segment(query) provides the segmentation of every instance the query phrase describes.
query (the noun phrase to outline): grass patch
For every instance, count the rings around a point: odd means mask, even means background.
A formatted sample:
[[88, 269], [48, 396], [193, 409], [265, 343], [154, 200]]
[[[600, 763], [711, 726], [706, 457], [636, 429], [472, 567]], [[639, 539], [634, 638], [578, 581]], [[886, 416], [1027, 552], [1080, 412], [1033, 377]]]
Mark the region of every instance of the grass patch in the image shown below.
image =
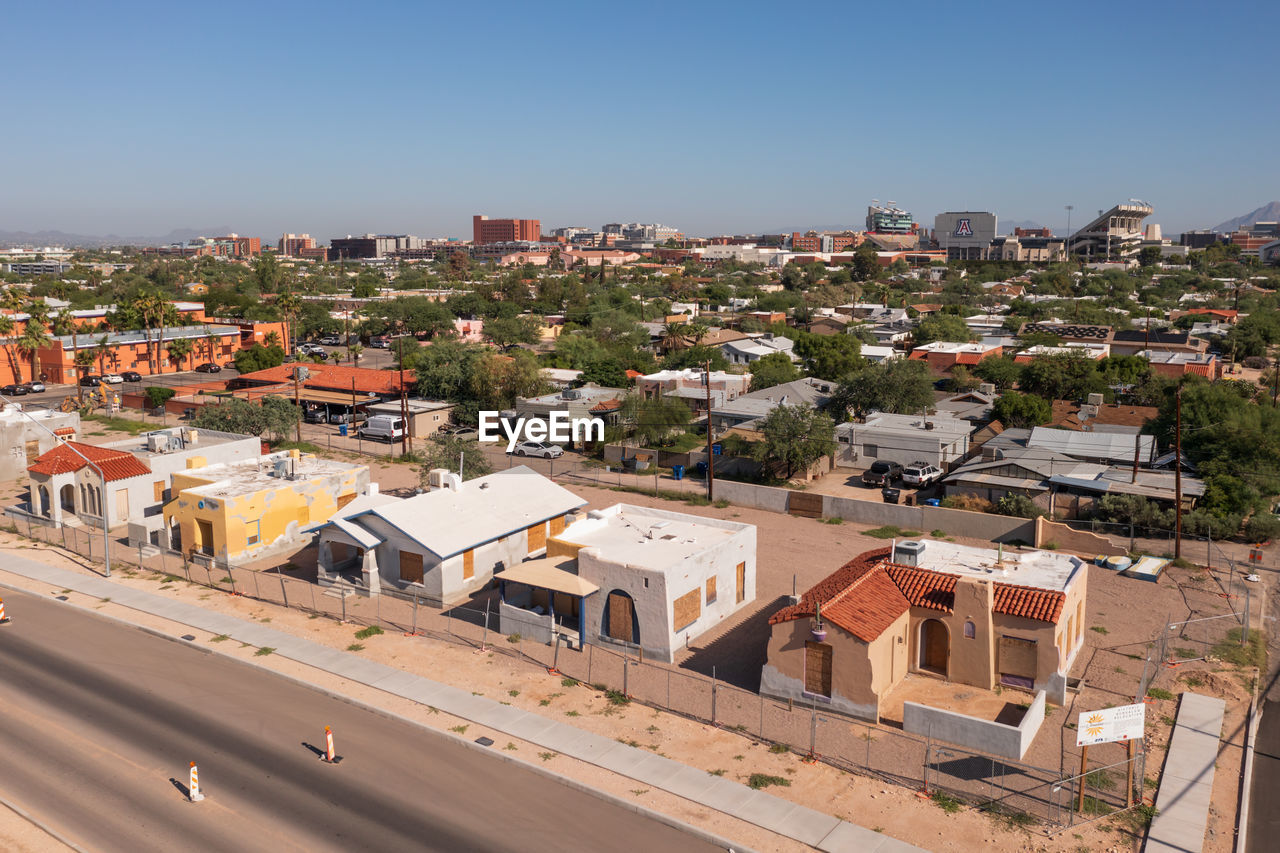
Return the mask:
[[1100, 634], [1105, 635], [1109, 634], [1109, 630], [1104, 626], [1099, 625], [1095, 626], [1091, 626], [1090, 630]]
[[629, 704], [632, 700], [621, 691], [615, 690], [605, 690], [604, 693], [610, 704], [616, 706], [624, 706]]
[[373, 626], [369, 626], [360, 630], [356, 631], [354, 636], [358, 640], [362, 640], [367, 639], [373, 636], [384, 634], [384, 630], [380, 627], [375, 625]]
[[556, 757], [558, 753], [547, 751], [538, 753], [539, 757], [544, 761], [548, 761]]
[[958, 799], [942, 791], [935, 791], [931, 797], [932, 802], [945, 812], [949, 814], [957, 813], [962, 808], [962, 802]]
[[1153, 805], [1143, 803], [1136, 805], [1116, 818], [1125, 824], [1134, 835], [1142, 836], [1160, 811]]
[[724, 776], [728, 772], [724, 769], [717, 769], [715, 770], [708, 771], [709, 775], [720, 777]]
[[223, 642], [231, 638], [225, 634], [221, 634], [210, 638], [209, 642]]
[[1177, 647], [1173, 649], [1173, 655], [1175, 659], [1184, 659], [1196, 657], [1194, 650], [1186, 647]]
[[725, 499], [718, 499], [713, 502], [713, 506], [720, 508], [726, 508], [731, 505], [729, 501]]
[[233, 583], [233, 578], [229, 575], [225, 576], [218, 581], [218, 583]]
[[1113, 807], [1103, 801], [1091, 796], [1086, 795], [1083, 799], [1083, 807], [1081, 810], [1081, 814], [1100, 816], [1109, 814], [1114, 811]]
[[1087, 784], [1098, 790], [1107, 791], [1115, 790], [1116, 784], [1115, 778], [1106, 770], [1095, 770], [1087, 773], [1085, 779]]
[[1184, 677], [1184, 682], [1188, 687], [1197, 688], [1204, 684], [1204, 680], [1195, 674], [1191, 674]]
[[1148, 688], [1147, 696], [1159, 700], [1171, 700], [1175, 698], [1175, 695], [1171, 692], [1162, 688], [1153, 688]]
[[744, 760], [745, 756], [741, 754], [738, 754], [733, 756], [733, 760], [740, 761]]
[[162, 578], [161, 583], [166, 584], [172, 584], [178, 582], [183, 579], [171, 574], [167, 574]]
[[255, 652], [255, 656], [266, 656], [270, 655], [275, 652], [275, 647], [261, 647]]
[[154, 425], [119, 417], [94, 414], [85, 415], [83, 420], [88, 420], [101, 425], [109, 430], [127, 433], [133, 435], [138, 435], [144, 432], [149, 432], [155, 429]]
[[580, 716], [580, 712], [575, 709], [570, 709], [572, 710], [565, 711], [565, 716], [572, 717], [576, 717]]
[[1237, 627], [1228, 631], [1226, 640], [1215, 645], [1211, 652], [1212, 656], [1227, 663], [1237, 666], [1251, 666], [1265, 672], [1267, 658], [1265, 640], [1258, 630], [1250, 630], [1246, 645], [1241, 645], [1241, 628]]
[[507, 642], [514, 644], [521, 642], [523, 636], [519, 633], [514, 633], [507, 636]]
[[466, 724], [461, 724], [456, 726], [450, 727], [450, 731], [460, 734], [465, 734], [469, 726]]
[[517, 745], [512, 742], [508, 742], [504, 748], [504, 750], [509, 751], [514, 751], [518, 750]]
[[575, 679], [568, 677], [563, 677], [561, 680], [561, 686], [564, 687], [569, 688], [577, 686], [579, 682]]
[[366, 647], [360, 643], [350, 643], [346, 648], [347, 651], [352, 652], [357, 652], [361, 651]]
[[839, 525], [843, 523], [843, 519], [839, 517], [827, 517], [822, 519], [822, 523], [830, 525]]
[[508, 689], [508, 695], [514, 698], [519, 696], [521, 691], [517, 689]]
[[757, 790], [773, 786], [787, 787], [791, 786], [791, 781], [783, 777], [760, 773], [752, 773], [748, 779], [747, 784], [750, 788]]
[[770, 745], [769, 752], [775, 754], [785, 754], [790, 752], [790, 748], [784, 744], [777, 743]]
[[863, 535], [881, 539], [906, 538], [916, 537], [920, 535], [920, 531], [910, 530], [905, 530], [895, 525], [885, 525], [880, 527], [864, 531]]
[[930, 537], [937, 539], [941, 539], [946, 536], [946, 532], [940, 529], [935, 529], [930, 532]]

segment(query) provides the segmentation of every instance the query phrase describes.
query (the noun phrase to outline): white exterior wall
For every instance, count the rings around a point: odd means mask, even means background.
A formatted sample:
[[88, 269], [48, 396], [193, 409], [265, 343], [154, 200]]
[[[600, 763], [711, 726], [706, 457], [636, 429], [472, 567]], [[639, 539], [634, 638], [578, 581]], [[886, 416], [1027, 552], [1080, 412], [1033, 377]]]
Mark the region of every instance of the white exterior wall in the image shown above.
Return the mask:
[[[620, 590], [629, 594], [634, 602], [641, 646], [646, 654], [671, 662], [679, 649], [702, 634], [719, 626], [721, 622], [754, 600], [756, 587], [756, 528], [748, 525], [721, 545], [692, 554], [675, 566], [662, 570], [641, 568], [604, 557], [599, 548], [583, 548], [578, 553], [578, 575], [599, 586], [599, 592], [585, 599], [586, 642], [595, 642], [602, 636], [603, 618], [610, 592]], [[699, 618], [689, 626], [673, 625], [673, 607], [675, 600], [695, 589], [701, 590]], [[745, 562], [744, 594], [741, 603], [736, 599], [736, 565]], [[716, 601], [706, 603], [706, 581], [716, 576]]]

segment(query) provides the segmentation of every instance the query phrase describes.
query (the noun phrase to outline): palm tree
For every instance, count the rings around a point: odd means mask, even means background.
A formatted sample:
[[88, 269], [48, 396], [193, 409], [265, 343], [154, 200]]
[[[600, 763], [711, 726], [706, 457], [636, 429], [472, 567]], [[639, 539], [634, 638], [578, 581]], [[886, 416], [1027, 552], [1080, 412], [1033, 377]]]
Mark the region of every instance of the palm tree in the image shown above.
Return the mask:
[[157, 364], [160, 364], [159, 349], [164, 343], [166, 327], [174, 327], [182, 322], [180, 313], [172, 302], [162, 301], [156, 317], [159, 327], [159, 338], [157, 342]]
[[16, 378], [20, 379], [18, 362], [15, 354], [14, 347], [16, 340], [14, 336], [15, 324], [11, 314], [0, 314], [0, 343], [4, 348], [9, 362], [10, 368]]
[[60, 337], [71, 336], [71, 349], [73, 360], [78, 350], [78, 326], [69, 309], [63, 309], [53, 318], [52, 327], [53, 334]]
[[285, 342], [286, 355], [292, 351], [292, 343], [294, 336], [293, 327], [301, 310], [302, 302], [298, 295], [288, 290], [282, 290], [276, 298], [275, 305], [284, 322]]
[[166, 348], [171, 361], [180, 367], [184, 359], [186, 359], [194, 353], [195, 346], [194, 342], [189, 338], [176, 338], [167, 343]]
[[275, 331], [271, 331], [264, 336], [264, 343], [267, 347], [280, 346], [281, 342], [280, 335]]
[[688, 344], [687, 338], [691, 327], [686, 323], [679, 321], [672, 321], [665, 324], [662, 331], [663, 349], [668, 350], [684, 347]]
[[[82, 376], [91, 371], [95, 360], [95, 350], [92, 348], [76, 349], [73, 358], [77, 371], [77, 376]], [[77, 382], [77, 393], [79, 406], [83, 408], [84, 402], [83, 398], [84, 392], [84, 386]]]
[[[27, 353], [31, 361], [31, 380], [35, 381], [38, 369], [38, 351], [48, 346], [52, 341], [48, 331], [49, 307], [43, 300], [36, 300], [29, 303], [26, 307], [27, 319], [23, 333], [16, 343], [20, 351]], [[21, 379], [20, 375], [16, 378]]]
[[105, 358], [113, 349], [109, 342], [109, 336], [104, 334], [96, 342], [92, 350], [95, 359], [98, 363], [99, 375], [105, 375]]
[[357, 363], [363, 351], [363, 346], [358, 343], [348, 346], [348, 352], [353, 363], [353, 364]]
[[146, 333], [148, 365], [150, 373], [155, 374], [159, 372], [159, 347], [162, 342], [163, 334], [160, 341], [156, 343], [155, 351], [153, 355], [151, 330], [157, 326], [164, 301], [157, 293], [144, 292], [133, 301], [132, 307], [139, 317]]

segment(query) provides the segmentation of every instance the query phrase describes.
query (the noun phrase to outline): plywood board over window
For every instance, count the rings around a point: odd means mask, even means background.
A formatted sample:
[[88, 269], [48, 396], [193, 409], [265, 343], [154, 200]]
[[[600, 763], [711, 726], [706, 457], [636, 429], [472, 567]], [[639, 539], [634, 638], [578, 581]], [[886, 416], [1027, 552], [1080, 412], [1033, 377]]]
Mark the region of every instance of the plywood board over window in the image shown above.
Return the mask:
[[736, 567], [736, 603], [741, 604], [745, 598], [745, 562], [739, 562]]
[[399, 551], [400, 580], [408, 582], [422, 583], [424, 578], [422, 555], [415, 552]]
[[546, 527], [544, 522], [539, 522], [529, 527], [527, 531], [527, 548], [529, 554], [546, 547]]
[[827, 697], [831, 696], [832, 666], [832, 646], [811, 641], [806, 641], [805, 648], [805, 693]]
[[695, 589], [676, 599], [673, 603], [673, 618], [672, 622], [675, 630], [679, 631], [693, 624], [699, 618], [701, 611], [701, 599], [700, 590]]
[[336, 502], [337, 508], [341, 509], [351, 503], [356, 498], [357, 494], [353, 492], [348, 494], [339, 495]]
[[153, 494], [155, 502], [159, 502], [163, 501], [166, 485], [164, 480], [163, 480], [153, 482]]
[[474, 550], [467, 550], [463, 556], [463, 579], [468, 580], [474, 577], [475, 571], [475, 559]]
[[716, 601], [717, 595], [716, 577], [712, 576], [706, 580], [706, 587], [705, 600], [707, 605], [709, 605]]

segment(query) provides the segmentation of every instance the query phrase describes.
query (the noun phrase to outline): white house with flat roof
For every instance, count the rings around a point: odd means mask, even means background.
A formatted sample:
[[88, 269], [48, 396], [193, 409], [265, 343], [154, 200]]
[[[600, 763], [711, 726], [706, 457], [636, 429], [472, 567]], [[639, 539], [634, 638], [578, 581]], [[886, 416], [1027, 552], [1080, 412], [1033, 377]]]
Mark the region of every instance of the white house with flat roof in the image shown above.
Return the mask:
[[967, 455], [973, 423], [944, 413], [925, 416], [884, 413], [873, 413], [867, 417], [865, 423], [849, 423], [837, 425], [835, 432], [837, 444], [836, 464], [843, 467], [866, 468], [879, 459], [905, 465], [920, 461], [944, 468]]
[[[645, 654], [671, 662], [680, 648], [720, 624], [756, 598], [756, 529], [753, 525], [625, 504], [617, 504], [604, 509], [591, 511], [548, 540], [547, 557], [574, 560], [577, 565], [560, 567], [586, 584], [576, 587], [581, 605], [577, 621], [586, 633], [586, 640], [618, 643], [641, 648]], [[504, 589], [504, 601], [511, 595]]]

